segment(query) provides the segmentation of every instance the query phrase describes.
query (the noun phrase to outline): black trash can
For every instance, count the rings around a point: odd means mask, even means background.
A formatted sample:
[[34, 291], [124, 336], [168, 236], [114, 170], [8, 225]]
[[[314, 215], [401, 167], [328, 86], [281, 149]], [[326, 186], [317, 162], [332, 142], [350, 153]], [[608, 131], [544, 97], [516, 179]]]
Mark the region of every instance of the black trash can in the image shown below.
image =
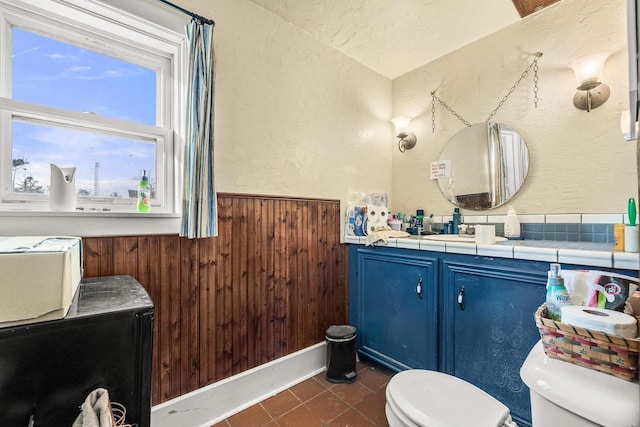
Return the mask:
[[356, 343], [357, 329], [349, 325], [332, 325], [327, 329], [325, 337], [327, 342], [326, 359], [326, 368], [325, 377], [329, 382], [336, 383], [340, 383], [353, 382], [356, 377]]

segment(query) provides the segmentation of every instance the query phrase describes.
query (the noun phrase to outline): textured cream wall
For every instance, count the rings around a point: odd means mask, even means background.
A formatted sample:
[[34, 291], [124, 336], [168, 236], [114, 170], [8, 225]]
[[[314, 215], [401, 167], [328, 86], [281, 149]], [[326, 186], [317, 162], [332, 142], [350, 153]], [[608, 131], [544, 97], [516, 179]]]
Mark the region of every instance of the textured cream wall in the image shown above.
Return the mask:
[[319, 42], [310, 35], [248, 0], [177, 0], [176, 4], [216, 21], [214, 40], [217, 60], [217, 73], [215, 125], [215, 160], [217, 191], [241, 193], [347, 199], [350, 193], [378, 189], [391, 192], [391, 81]]
[[[539, 101], [537, 110], [533, 106], [533, 72], [524, 80], [495, 116], [495, 120], [510, 125], [523, 136], [530, 150], [530, 172], [524, 187], [512, 201], [518, 212], [524, 214], [553, 213], [625, 213], [628, 197], [637, 197], [636, 142], [625, 142], [620, 131], [619, 120], [621, 112], [628, 108], [628, 97], [625, 6], [625, 0], [565, 0], [545, 10], [393, 80], [393, 114], [414, 116], [411, 129], [418, 137], [417, 147], [403, 154], [393, 151], [392, 210], [411, 212], [420, 207], [437, 215], [452, 213], [454, 207], [442, 196], [436, 181], [429, 180], [428, 165], [437, 159], [443, 147], [464, 125], [443, 108], [436, 106], [436, 132], [431, 131], [431, 91], [436, 89], [437, 95], [472, 123], [483, 122], [531, 61], [535, 52], [544, 52], [539, 64]], [[611, 87], [611, 96], [606, 104], [589, 113], [573, 108], [572, 99], [577, 85], [573, 72], [568, 66], [571, 60], [583, 54], [607, 50], [612, 53], [605, 64], [603, 80]], [[504, 206], [483, 213], [496, 214], [507, 212]], [[463, 210], [463, 214], [473, 214], [479, 211]]]
[[[538, 109], [532, 107], [532, 73], [520, 85], [494, 118], [513, 127], [527, 140], [532, 161], [528, 181], [512, 201], [519, 213], [623, 213], [628, 197], [637, 196], [636, 142], [625, 142], [619, 130], [619, 115], [627, 106], [627, 78], [625, 0], [591, 1], [565, 0], [390, 82], [248, 0], [176, 0], [177, 4], [216, 20], [215, 42], [218, 65], [216, 104], [216, 162], [218, 191], [348, 199], [351, 192], [378, 190], [389, 191], [392, 209], [411, 212], [420, 207], [437, 215], [450, 213], [453, 207], [441, 194], [436, 182], [429, 180], [428, 165], [435, 160], [450, 137], [463, 128], [461, 123], [442, 108], [436, 108], [436, 133], [431, 132], [431, 91], [435, 89], [440, 97], [472, 123], [483, 122], [533, 58], [534, 53], [541, 50]], [[602, 79], [611, 86], [611, 97], [605, 105], [589, 113], [575, 109], [572, 104], [576, 81], [568, 64], [573, 57], [602, 50], [610, 51]], [[419, 136], [416, 148], [401, 155], [395, 148], [389, 118], [402, 113], [415, 117], [410, 129]], [[505, 206], [484, 213], [506, 213]]]

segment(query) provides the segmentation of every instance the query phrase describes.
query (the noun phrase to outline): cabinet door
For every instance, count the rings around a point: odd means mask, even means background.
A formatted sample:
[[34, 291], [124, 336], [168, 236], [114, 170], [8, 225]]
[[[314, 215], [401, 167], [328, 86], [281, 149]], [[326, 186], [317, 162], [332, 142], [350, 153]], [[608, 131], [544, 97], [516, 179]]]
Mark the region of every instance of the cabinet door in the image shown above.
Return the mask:
[[[443, 262], [443, 328], [441, 354], [443, 371], [465, 380], [482, 389], [509, 407], [514, 420], [521, 426], [531, 425], [529, 390], [520, 378], [520, 369], [530, 350], [540, 337], [534, 321], [534, 312], [544, 301], [548, 263], [459, 256], [449, 258]], [[460, 295], [464, 309], [457, 303]]]
[[437, 369], [437, 259], [413, 255], [396, 249], [391, 252], [380, 249], [357, 249], [357, 281], [354, 298], [352, 298], [352, 320], [358, 328], [358, 348], [361, 353], [393, 369], [398, 370], [412, 368]]
[[102, 278], [83, 279], [68, 315], [63, 319], [4, 328], [0, 328], [0, 426], [28, 426], [32, 417], [34, 426], [71, 426], [80, 413], [79, 407], [90, 392], [99, 387], [108, 389], [110, 400], [126, 406], [126, 422], [143, 427], [150, 427], [153, 312], [151, 301], [141, 285], [128, 275]]

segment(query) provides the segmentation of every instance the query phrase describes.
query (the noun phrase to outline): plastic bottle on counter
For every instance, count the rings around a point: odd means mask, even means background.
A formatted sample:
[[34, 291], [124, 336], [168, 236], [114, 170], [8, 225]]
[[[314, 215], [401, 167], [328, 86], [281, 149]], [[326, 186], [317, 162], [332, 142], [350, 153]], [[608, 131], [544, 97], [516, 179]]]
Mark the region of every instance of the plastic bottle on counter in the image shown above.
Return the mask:
[[509, 207], [504, 225], [504, 238], [515, 240], [520, 239], [521, 235], [521, 230], [519, 221], [514, 207], [510, 205]]
[[451, 233], [454, 234], [459, 234], [460, 216], [461, 218], [460, 210], [457, 206], [454, 210], [453, 216]]
[[564, 278], [560, 275], [561, 268], [560, 264], [552, 263], [550, 266], [550, 270], [548, 273], [548, 278], [546, 296], [546, 300], [547, 308], [550, 318], [556, 321], [561, 321], [561, 307], [564, 306], [570, 305], [570, 296], [564, 284]]
[[416, 212], [416, 221], [417, 235], [421, 235], [423, 230], [424, 230], [424, 210], [419, 208]]
[[409, 232], [410, 227], [411, 229], [411, 224], [412, 218], [410, 214], [404, 214], [402, 227], [402, 231]]
[[425, 231], [432, 232], [433, 232], [433, 214], [432, 212], [426, 220], [424, 225]]
[[150, 190], [150, 186], [147, 175], [145, 170], [142, 177], [138, 187], [138, 195], [137, 212], [144, 213], [150, 212], [150, 196], [151, 198]]

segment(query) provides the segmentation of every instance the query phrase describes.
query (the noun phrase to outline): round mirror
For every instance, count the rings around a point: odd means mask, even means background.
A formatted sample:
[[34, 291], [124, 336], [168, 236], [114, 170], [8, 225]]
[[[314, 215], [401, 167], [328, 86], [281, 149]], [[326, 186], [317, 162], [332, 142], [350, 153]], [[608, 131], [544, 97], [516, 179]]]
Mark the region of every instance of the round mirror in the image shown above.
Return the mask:
[[452, 137], [442, 151], [438, 163], [442, 169], [438, 179], [439, 187], [443, 194], [451, 203], [462, 208], [477, 210], [491, 209], [504, 204], [516, 194], [524, 183], [528, 173], [529, 155], [526, 143], [518, 133], [507, 125], [491, 122], [472, 125], [462, 130]]

